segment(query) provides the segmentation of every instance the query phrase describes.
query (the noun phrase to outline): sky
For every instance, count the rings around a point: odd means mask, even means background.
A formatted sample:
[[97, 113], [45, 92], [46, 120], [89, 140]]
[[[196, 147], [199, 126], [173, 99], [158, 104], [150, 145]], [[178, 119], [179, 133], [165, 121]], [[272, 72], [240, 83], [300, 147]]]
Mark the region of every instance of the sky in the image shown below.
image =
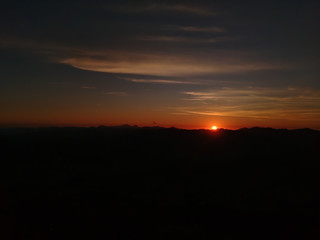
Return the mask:
[[223, 128], [236, 129], [244, 127], [303, 128], [320, 129], [320, 2], [309, 0], [221, 1], [93, 1], [20, 1], [10, 0], [1, 4], [0, 19], [0, 127], [83, 126], [114, 125], [126, 125], [174, 127], [190, 129], [207, 128], [213, 125]]

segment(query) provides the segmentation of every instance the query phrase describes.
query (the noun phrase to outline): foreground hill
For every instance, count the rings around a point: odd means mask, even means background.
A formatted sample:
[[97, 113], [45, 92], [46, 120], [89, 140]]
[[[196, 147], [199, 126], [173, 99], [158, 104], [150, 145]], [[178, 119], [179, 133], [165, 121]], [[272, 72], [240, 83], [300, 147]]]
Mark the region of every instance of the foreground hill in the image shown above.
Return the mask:
[[1, 196], [4, 224], [3, 239], [196, 239], [237, 239], [241, 237], [248, 239], [319, 239], [320, 234], [319, 228], [320, 200], [319, 189], [320, 171], [319, 154], [320, 132], [308, 129], [293, 130], [260, 128], [242, 129], [234, 131], [221, 129], [217, 131], [155, 128], [126, 127], [11, 129], [0, 129], [0, 140], [2, 156], [1, 165]]

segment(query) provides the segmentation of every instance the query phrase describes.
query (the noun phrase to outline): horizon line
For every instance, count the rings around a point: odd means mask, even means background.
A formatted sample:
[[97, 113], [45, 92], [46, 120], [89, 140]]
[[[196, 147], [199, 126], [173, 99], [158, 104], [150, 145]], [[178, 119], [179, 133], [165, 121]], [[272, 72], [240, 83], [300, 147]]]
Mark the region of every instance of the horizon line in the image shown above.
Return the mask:
[[210, 127], [206, 128], [184, 128], [173, 126], [167, 127], [169, 126], [149, 125], [139, 125], [135, 124], [131, 125], [129, 124], [111, 125], [102, 125], [104, 124], [96, 125], [83, 124], [73, 125], [65, 124], [57, 125], [45, 124], [41, 125], [31, 124], [22, 125], [17, 124], [17, 125], [13, 124], [12, 126], [6, 126], [0, 125], [0, 129], [35, 129], [58, 128], [93, 128], [151, 128], [172, 129], [185, 130], [189, 131], [190, 130], [201, 130], [212, 131], [212, 132], [221, 130], [232, 131], [242, 130], [249, 129], [262, 129], [285, 130], [305, 130], [320, 131], [320, 129], [311, 128], [307, 127], [295, 128], [285, 128], [281, 127], [281, 128], [261, 126], [255, 126], [235, 128], [230, 128], [218, 127], [217, 130], [212, 130]]

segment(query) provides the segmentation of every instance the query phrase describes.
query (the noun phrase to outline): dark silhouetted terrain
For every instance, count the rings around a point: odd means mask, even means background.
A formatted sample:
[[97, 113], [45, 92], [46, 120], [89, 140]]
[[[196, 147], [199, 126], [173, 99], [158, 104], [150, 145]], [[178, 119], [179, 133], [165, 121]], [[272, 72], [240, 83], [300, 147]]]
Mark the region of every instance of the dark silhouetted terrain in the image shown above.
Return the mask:
[[320, 132], [307, 129], [295, 130], [282, 130], [255, 128], [232, 131], [222, 129], [215, 132], [204, 130], [187, 130], [156, 128], [123, 127], [14, 129], [0, 129], [1, 159], [1, 239], [146, 239], [150, 240], [177, 239], [309, 239], [320, 239], [320, 200], [319, 196], [320, 166], [319, 158]]

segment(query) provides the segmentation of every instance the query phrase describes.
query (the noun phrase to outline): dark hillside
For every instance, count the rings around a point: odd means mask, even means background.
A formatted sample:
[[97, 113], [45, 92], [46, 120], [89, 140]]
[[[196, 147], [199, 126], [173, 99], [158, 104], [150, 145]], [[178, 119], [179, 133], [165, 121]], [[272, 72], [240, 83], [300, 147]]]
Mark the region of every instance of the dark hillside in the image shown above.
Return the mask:
[[319, 154], [320, 132], [308, 129], [293, 130], [260, 128], [242, 129], [234, 131], [221, 129], [217, 131], [146, 128], [125, 126], [121, 127], [75, 128], [0, 129], [1, 163], [1, 202], [3, 227], [1, 239], [240, 239], [320, 239], [320, 197], [319, 193], [320, 171]]

